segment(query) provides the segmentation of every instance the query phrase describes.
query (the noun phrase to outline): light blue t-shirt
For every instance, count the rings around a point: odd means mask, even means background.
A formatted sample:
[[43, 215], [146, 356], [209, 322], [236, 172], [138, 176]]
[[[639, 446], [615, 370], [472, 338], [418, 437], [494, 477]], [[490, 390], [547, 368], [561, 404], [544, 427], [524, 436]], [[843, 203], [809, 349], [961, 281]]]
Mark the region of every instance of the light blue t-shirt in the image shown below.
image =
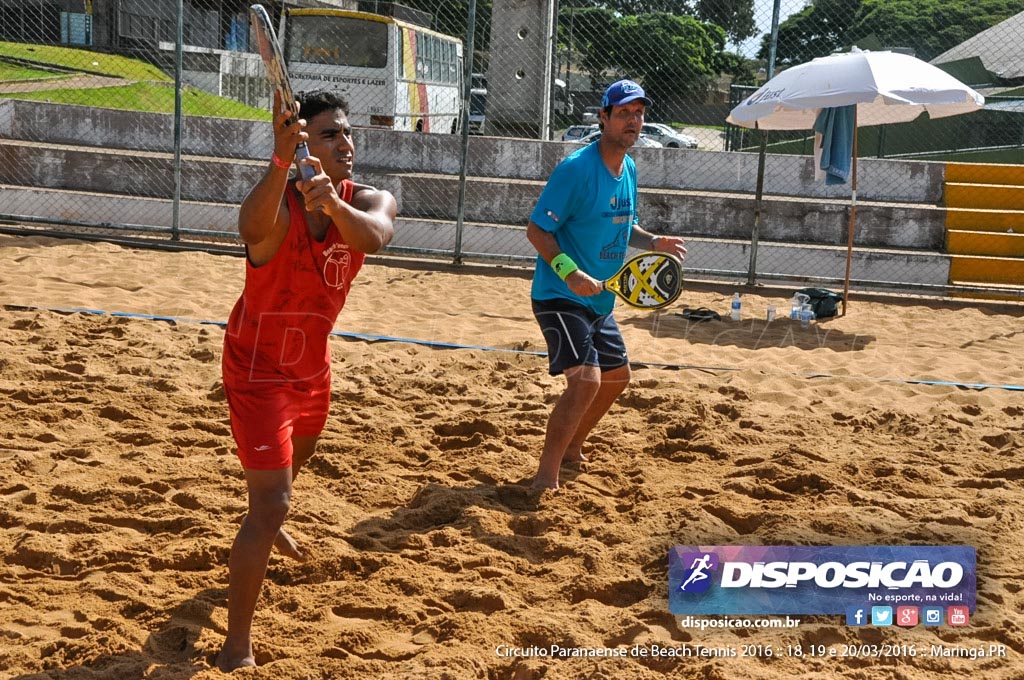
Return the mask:
[[[569, 155], [555, 168], [530, 217], [531, 221], [546, 231], [553, 233], [562, 251], [572, 258], [583, 272], [602, 282], [616, 273], [624, 261], [633, 225], [636, 221], [637, 188], [635, 163], [629, 156], [625, 156], [623, 172], [618, 178], [612, 176], [603, 161], [596, 141]], [[595, 296], [582, 297], [574, 294], [543, 259], [538, 256], [532, 287], [531, 297], [536, 300], [567, 299], [590, 308], [599, 315], [611, 313], [616, 297], [607, 290]]]

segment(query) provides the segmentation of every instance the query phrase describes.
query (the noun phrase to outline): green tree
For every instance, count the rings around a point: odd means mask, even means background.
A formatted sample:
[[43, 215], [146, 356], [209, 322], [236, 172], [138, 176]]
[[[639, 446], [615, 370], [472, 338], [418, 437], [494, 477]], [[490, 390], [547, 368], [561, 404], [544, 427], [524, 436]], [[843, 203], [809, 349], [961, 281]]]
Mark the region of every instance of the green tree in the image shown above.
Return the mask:
[[608, 8], [589, 7], [560, 15], [560, 41], [567, 46], [569, 27], [571, 21], [573, 40], [573, 62], [589, 74], [593, 89], [601, 90], [617, 77], [629, 77], [640, 81], [653, 99], [664, 102], [680, 96], [700, 95], [707, 91], [717, 75], [725, 45], [725, 31], [720, 26], [702, 23], [693, 17], [660, 12], [623, 16]]
[[732, 83], [736, 85], [755, 85], [757, 72], [760, 64], [754, 60], [746, 58], [739, 54], [724, 52], [719, 57], [717, 69], [718, 72], [732, 77]]
[[607, 8], [587, 7], [559, 14], [559, 34], [562, 45], [568, 45], [568, 37], [571, 30], [573, 39], [573, 62], [581, 67], [583, 71], [590, 75], [592, 88], [599, 89], [607, 85], [602, 75], [607, 70], [613, 67], [615, 60], [614, 56], [617, 32], [619, 28], [619, 20], [614, 11]]
[[[469, 0], [402, 0], [401, 4], [429, 13], [433, 18], [431, 28], [439, 32], [466, 40], [469, 4]], [[474, 40], [474, 48], [479, 51], [488, 49], [490, 34], [490, 18], [492, 11], [492, 0], [477, 0]]]
[[[826, 56], [840, 48], [860, 9], [863, 0], [821, 0], [790, 16], [779, 27], [776, 60], [778, 64], [799, 64], [821, 56]], [[765, 35], [758, 56], [763, 59], [768, 59], [770, 35]]]
[[616, 36], [615, 61], [624, 72], [641, 81], [645, 89], [654, 100], [667, 102], [682, 96], [702, 95], [713, 83], [717, 72], [716, 68], [725, 45], [725, 30], [718, 25], [703, 23], [692, 17], [658, 12], [622, 18]]
[[693, 15], [693, 7], [689, 0], [568, 0], [577, 2], [581, 5], [585, 5], [608, 8], [620, 16], [626, 16], [660, 12], [681, 15]]
[[850, 30], [850, 40], [855, 43], [857, 39], [873, 34], [887, 47], [911, 47], [919, 58], [928, 61], [982, 31], [1024, 10], [1024, 1], [1015, 0], [864, 0], [856, 23]]
[[[781, 64], [799, 64], [856, 44], [872, 35], [888, 48], [909, 48], [920, 58], [927, 61], [974, 35], [1024, 10], [1024, 0], [818, 0], [814, 4], [791, 16], [779, 26], [777, 61]], [[758, 57], [767, 58], [770, 36], [765, 36]]]
[[703, 21], [721, 26], [732, 43], [739, 43], [757, 34], [757, 29], [754, 17], [753, 0], [697, 0], [695, 11], [696, 17]]

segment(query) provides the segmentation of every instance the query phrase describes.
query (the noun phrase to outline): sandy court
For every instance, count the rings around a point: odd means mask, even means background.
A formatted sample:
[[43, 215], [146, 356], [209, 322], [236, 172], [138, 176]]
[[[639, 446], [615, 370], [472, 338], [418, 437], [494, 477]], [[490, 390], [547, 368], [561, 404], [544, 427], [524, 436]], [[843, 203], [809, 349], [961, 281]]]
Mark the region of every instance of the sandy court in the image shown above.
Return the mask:
[[[948, 383], [1024, 386], [1024, 308], [950, 303], [856, 301], [848, 316], [805, 329], [788, 321], [762, 322], [767, 297], [745, 296], [746, 321], [691, 324], [676, 314], [684, 305], [726, 312], [732, 291], [686, 291], [676, 307], [658, 316], [620, 308], [617, 316], [636, 367], [633, 383], [592, 436], [589, 464], [563, 470], [563, 490], [535, 499], [519, 484], [535, 471], [548, 413], [563, 385], [547, 375], [542, 339], [529, 310], [529, 279], [501, 267], [438, 271], [375, 260], [359, 276], [336, 328], [348, 333], [469, 345], [475, 349], [441, 349], [409, 342], [339, 337], [332, 340], [335, 380], [331, 413], [317, 456], [299, 478], [287, 527], [313, 554], [304, 565], [273, 556], [253, 627], [260, 669], [233, 674], [250, 678], [715, 678], [851, 678], [1024, 677], [1024, 461], [1024, 391], [962, 388]], [[111, 245], [0, 235], [0, 621], [0, 676], [18, 678], [226, 678], [209, 666], [225, 634], [228, 551], [246, 502], [240, 466], [234, 456], [219, 368], [223, 330], [212, 322], [224, 321], [242, 285], [243, 263], [238, 257], [125, 249]], [[683, 628], [667, 609], [667, 552], [673, 545], [971, 545], [978, 550], [978, 609], [968, 628], [853, 629], [838, 616], [811, 617], [786, 630]], [[803, 648], [881, 643], [974, 648], [1005, 644], [1006, 657], [816, 658], [783, 654], [724, 658], [518, 658], [500, 655], [497, 648], [679, 646]], [[39, 308], [79, 308], [176, 318], [174, 322], [123, 316], [60, 313]]]

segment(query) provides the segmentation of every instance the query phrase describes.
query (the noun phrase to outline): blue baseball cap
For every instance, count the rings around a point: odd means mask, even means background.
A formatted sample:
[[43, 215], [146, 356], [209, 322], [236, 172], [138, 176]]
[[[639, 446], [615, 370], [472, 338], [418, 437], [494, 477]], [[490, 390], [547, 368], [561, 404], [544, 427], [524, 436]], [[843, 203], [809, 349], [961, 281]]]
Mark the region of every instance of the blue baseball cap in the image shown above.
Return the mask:
[[608, 87], [603, 96], [602, 103], [602, 107], [613, 106], [620, 106], [635, 101], [640, 101], [646, 106], [652, 106], [652, 100], [646, 97], [645, 93], [642, 87], [632, 80], [625, 79], [616, 82]]

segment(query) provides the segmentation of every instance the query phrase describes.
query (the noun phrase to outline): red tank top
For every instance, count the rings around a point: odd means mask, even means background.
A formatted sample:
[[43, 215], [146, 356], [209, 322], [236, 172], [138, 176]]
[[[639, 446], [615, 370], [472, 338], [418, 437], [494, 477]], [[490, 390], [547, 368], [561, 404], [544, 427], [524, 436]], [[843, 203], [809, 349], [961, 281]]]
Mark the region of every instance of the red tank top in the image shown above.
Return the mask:
[[[365, 254], [349, 248], [333, 224], [328, 230], [322, 243], [315, 240], [310, 231], [301, 197], [290, 183], [286, 190], [290, 219], [289, 230], [277, 252], [268, 263], [255, 268], [246, 257], [246, 274], [244, 288], [230, 315], [225, 338], [222, 366], [225, 383], [237, 389], [246, 387], [248, 383], [295, 383], [298, 389], [322, 385], [330, 380], [330, 356], [328, 337], [345, 302], [350, 285], [365, 260]], [[345, 179], [339, 187], [340, 198], [350, 204], [355, 184]]]

